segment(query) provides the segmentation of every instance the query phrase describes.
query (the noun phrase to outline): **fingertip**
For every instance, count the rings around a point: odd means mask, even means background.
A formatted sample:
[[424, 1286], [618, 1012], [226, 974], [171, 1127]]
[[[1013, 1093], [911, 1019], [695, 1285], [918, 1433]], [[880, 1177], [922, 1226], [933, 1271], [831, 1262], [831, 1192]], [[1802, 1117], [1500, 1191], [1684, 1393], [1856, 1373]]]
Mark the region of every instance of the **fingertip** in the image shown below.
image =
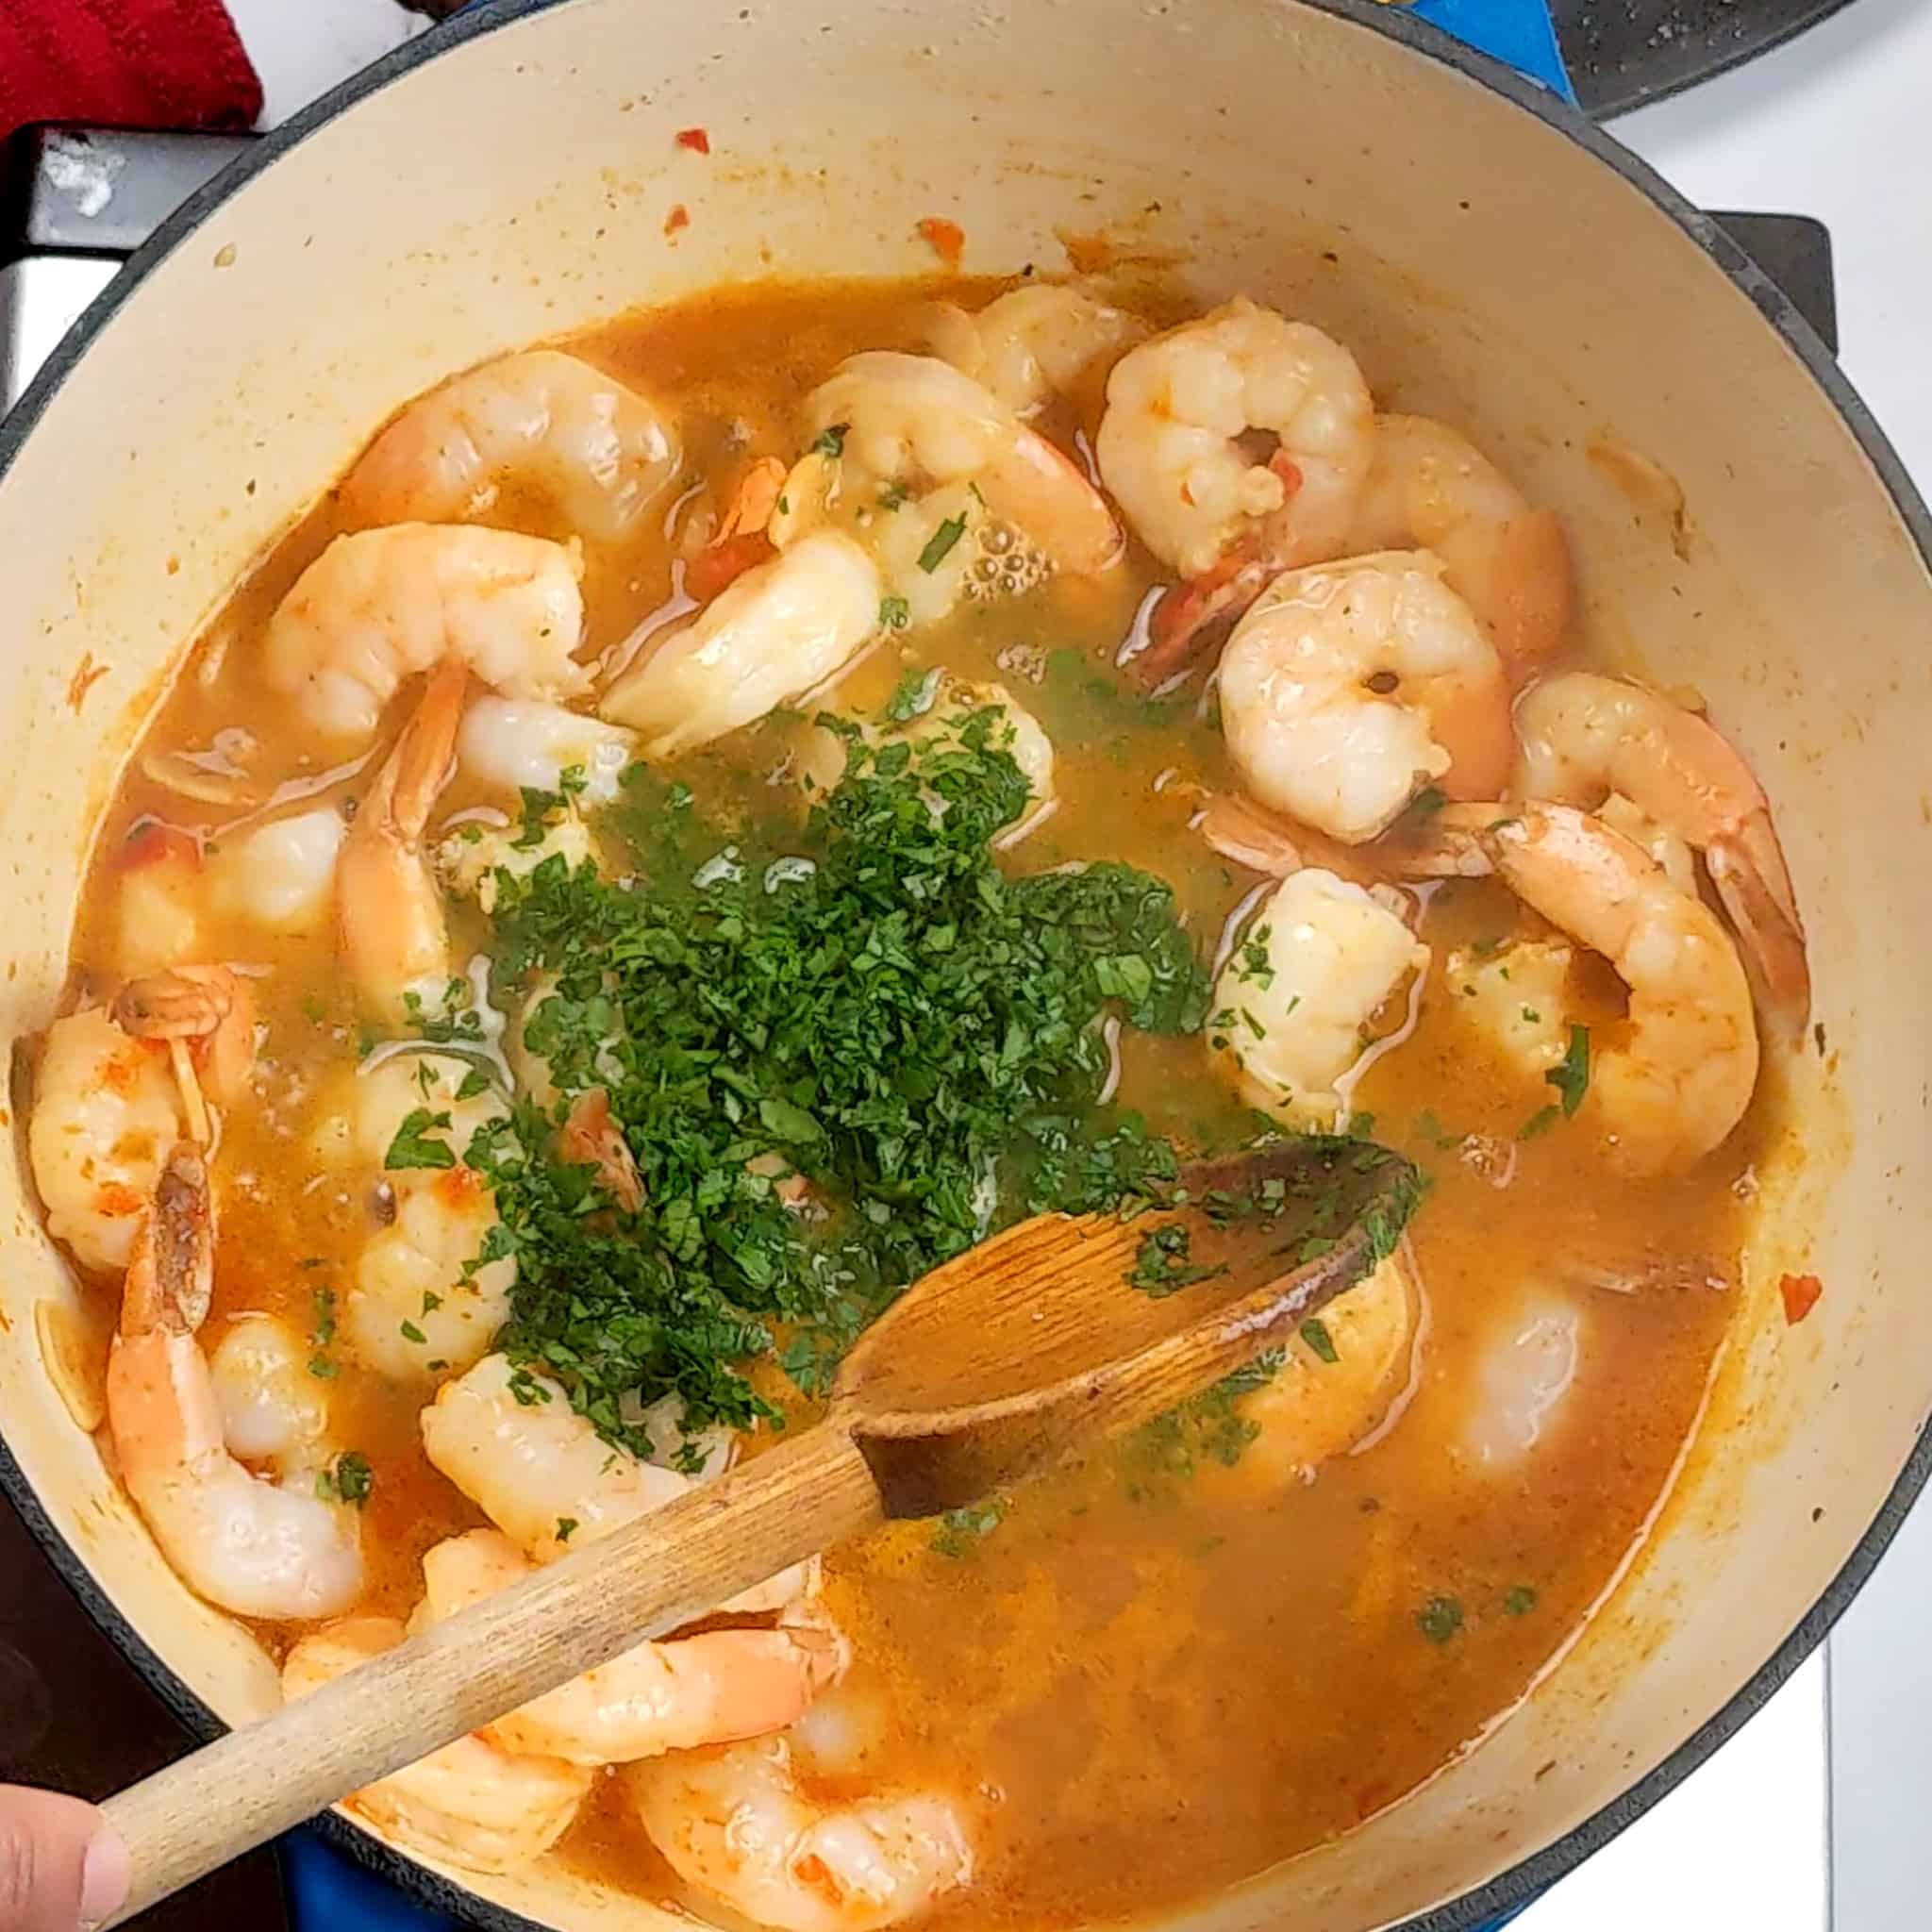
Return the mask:
[[83, 1932], [102, 1923], [122, 1905], [127, 1894], [131, 1874], [130, 1857], [125, 1843], [111, 1827], [103, 1824], [89, 1841], [83, 1860], [80, 1917]]

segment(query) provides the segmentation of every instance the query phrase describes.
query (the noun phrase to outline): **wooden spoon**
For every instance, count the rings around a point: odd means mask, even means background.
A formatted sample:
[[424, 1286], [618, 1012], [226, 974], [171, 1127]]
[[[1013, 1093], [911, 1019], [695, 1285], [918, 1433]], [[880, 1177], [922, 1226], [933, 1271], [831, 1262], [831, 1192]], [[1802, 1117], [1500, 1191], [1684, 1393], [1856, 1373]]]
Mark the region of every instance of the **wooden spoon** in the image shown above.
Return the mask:
[[675, 1630], [787, 1567], [890, 1520], [962, 1507], [1103, 1435], [1160, 1414], [1278, 1343], [1391, 1252], [1423, 1185], [1412, 1166], [1367, 1141], [1320, 1139], [1282, 1142], [1243, 1157], [1191, 1166], [1169, 1202], [1136, 1215], [1041, 1216], [1010, 1228], [922, 1278], [870, 1328], [842, 1362], [823, 1421], [321, 1688], [175, 1763], [107, 1802], [106, 1814], [132, 1853], [133, 1890], [112, 1925], [332, 1804], [647, 1639]]

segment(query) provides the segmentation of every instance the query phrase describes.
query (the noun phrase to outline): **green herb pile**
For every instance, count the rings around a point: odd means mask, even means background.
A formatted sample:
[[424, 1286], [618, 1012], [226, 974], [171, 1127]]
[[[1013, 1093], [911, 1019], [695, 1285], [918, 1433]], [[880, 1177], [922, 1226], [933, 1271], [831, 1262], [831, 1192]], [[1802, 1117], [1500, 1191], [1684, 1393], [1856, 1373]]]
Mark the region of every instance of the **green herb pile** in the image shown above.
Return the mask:
[[[739, 1427], [774, 1413], [743, 1373], [786, 1330], [781, 1365], [808, 1393], [821, 1386], [845, 1344], [898, 1289], [1005, 1223], [1045, 1208], [1113, 1207], [1158, 1190], [1178, 1171], [1174, 1150], [1133, 1117], [1095, 1105], [1110, 1064], [1102, 1019], [1165, 1033], [1198, 1031], [1208, 1004], [1206, 977], [1163, 882], [1118, 863], [1013, 878], [994, 862], [989, 844], [1028, 804], [1004, 713], [995, 707], [879, 741], [843, 720], [820, 719], [846, 740], [845, 776], [783, 841], [708, 824], [687, 789], [642, 778], [619, 816], [633, 830], [640, 873], [621, 882], [550, 857], [524, 879], [498, 873], [493, 1001], [513, 1011], [541, 974], [557, 983], [526, 1021], [525, 1044], [548, 1059], [560, 1098], [549, 1114], [524, 1101], [463, 1152], [492, 1182], [502, 1221], [477, 1262], [514, 1252], [519, 1278], [502, 1344], [517, 1362], [553, 1375], [608, 1436], [643, 1450], [634, 1406], [675, 1391], [691, 1430], [716, 1419]], [[602, 1086], [635, 1158], [646, 1199], [635, 1215], [618, 1209], [589, 1167], [559, 1163], [552, 1132], [574, 1093]], [[808, 1212], [787, 1208], [778, 1186], [792, 1172], [810, 1184]]]

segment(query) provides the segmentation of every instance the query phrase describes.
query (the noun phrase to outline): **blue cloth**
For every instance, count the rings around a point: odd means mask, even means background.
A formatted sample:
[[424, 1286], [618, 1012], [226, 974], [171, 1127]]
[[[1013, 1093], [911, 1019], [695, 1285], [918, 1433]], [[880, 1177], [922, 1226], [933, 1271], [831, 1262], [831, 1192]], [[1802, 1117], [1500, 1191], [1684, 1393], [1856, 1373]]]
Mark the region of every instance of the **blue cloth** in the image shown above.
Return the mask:
[[1574, 105], [1575, 98], [1563, 65], [1552, 19], [1544, 0], [1421, 0], [1408, 10], [1479, 51], [1521, 72]]
[[[459, 1932], [453, 1921], [412, 1906], [394, 1890], [337, 1853], [315, 1833], [305, 1829], [288, 1835], [279, 1847], [293, 1932]], [[1573, 104], [1575, 99], [1563, 67], [1552, 22], [1543, 0], [1418, 0], [1412, 12], [1470, 45], [1516, 69]], [[1500, 1932], [1507, 1919], [1498, 1919], [1484, 1932]]]
[[339, 1854], [315, 1832], [305, 1828], [287, 1835], [277, 1844], [292, 1932], [459, 1932], [455, 1922], [409, 1904], [399, 1891]]

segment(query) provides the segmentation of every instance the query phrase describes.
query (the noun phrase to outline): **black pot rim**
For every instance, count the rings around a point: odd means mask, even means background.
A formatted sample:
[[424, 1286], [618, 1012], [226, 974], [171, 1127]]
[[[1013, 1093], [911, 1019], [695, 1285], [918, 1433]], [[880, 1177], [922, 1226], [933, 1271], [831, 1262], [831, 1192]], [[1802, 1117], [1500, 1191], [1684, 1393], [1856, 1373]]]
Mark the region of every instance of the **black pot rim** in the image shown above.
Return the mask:
[[[1366, 0], [1297, 0], [1405, 44], [1412, 52], [1470, 79], [1573, 141], [1646, 197], [1695, 242], [1791, 349], [1840, 416], [1873, 465], [1927, 566], [1932, 570], [1932, 518], [1883, 432], [1833, 358], [1783, 292], [1708, 216], [1692, 207], [1652, 168], [1548, 91], [1399, 8]], [[1796, 1628], [1726, 1704], [1653, 1770], [1564, 1835], [1477, 1888], [1405, 1922], [1398, 1932], [1475, 1932], [1521, 1909], [1649, 1810], [1756, 1714], [1824, 1639], [1873, 1572], [1932, 1473], [1932, 1421], [1928, 1421], [1867, 1531]], [[291, 148], [381, 88], [445, 51], [571, 0], [481, 0], [444, 24], [393, 49], [257, 142], [162, 223], [70, 330], [0, 426], [0, 480], [85, 350], [147, 275], [227, 200]], [[52, 1524], [2, 1437], [0, 1484], [48, 1557], [91, 1616], [192, 1733], [207, 1741], [228, 1728], [146, 1643]], [[498, 1906], [393, 1850], [337, 1812], [315, 1822], [336, 1846], [425, 1906], [489, 1932], [549, 1932], [549, 1928]]]

